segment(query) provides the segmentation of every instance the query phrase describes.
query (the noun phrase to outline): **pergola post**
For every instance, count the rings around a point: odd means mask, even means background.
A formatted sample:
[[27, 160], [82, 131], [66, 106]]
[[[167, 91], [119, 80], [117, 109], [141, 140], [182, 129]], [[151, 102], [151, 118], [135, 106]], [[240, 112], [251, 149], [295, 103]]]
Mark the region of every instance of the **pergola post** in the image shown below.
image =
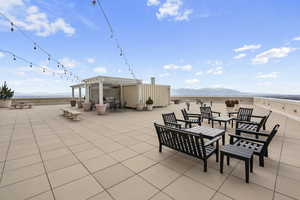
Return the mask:
[[74, 94], [74, 87], [72, 87], [72, 96], [73, 100], [75, 95]]
[[138, 104], [140, 104], [142, 100], [142, 88], [140, 87], [142, 87], [140, 83], [139, 82], [137, 86], [138, 88]]
[[101, 79], [99, 82], [99, 104], [102, 105], [103, 105], [103, 82]]
[[123, 99], [123, 86], [121, 83], [120, 88], [120, 100], [121, 106], [122, 108], [124, 104]]
[[89, 86], [86, 82], [85, 85], [85, 103], [89, 103]]
[[81, 95], [81, 87], [79, 85], [79, 100], [81, 101], [82, 96]]

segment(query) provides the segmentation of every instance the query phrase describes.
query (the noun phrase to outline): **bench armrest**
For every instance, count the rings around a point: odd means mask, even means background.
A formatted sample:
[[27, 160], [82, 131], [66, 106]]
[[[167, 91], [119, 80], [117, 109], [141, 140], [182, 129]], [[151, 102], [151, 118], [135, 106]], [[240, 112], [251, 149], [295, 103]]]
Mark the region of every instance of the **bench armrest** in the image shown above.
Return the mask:
[[188, 113], [187, 116], [192, 117], [198, 118], [201, 117], [201, 114], [196, 114]]
[[212, 114], [218, 114], [219, 117], [221, 114], [220, 112], [212, 111]]
[[240, 122], [242, 124], [255, 125], [259, 125], [259, 123], [257, 122], [249, 121], [251, 122], [247, 121], [243, 121], [237, 120], [237, 126]]
[[216, 142], [221, 139], [221, 137], [217, 137], [215, 138], [211, 140], [210, 140], [204, 144], [205, 147], [210, 145]]
[[254, 135], [264, 136], [268, 137], [270, 135], [265, 133], [253, 131], [250, 130], [238, 129], [240, 133], [244, 133]]
[[191, 123], [191, 121], [187, 120], [178, 119], [176, 120], [182, 122], [187, 123]]
[[181, 129], [181, 124], [172, 122], [165, 122], [165, 125], [168, 126], [175, 127]]
[[255, 115], [251, 115], [251, 117], [256, 118], [265, 118], [266, 116]]

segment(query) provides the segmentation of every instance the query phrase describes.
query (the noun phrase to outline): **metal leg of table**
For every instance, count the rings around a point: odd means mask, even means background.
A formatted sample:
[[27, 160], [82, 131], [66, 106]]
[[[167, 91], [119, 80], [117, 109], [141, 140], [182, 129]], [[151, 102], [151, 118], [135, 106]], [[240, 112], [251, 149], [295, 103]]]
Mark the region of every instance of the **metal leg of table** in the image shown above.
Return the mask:
[[249, 183], [249, 165], [250, 161], [251, 160], [247, 159], [245, 161], [245, 169], [246, 183]]
[[223, 173], [223, 166], [224, 158], [224, 154], [222, 151], [220, 154], [220, 173]]

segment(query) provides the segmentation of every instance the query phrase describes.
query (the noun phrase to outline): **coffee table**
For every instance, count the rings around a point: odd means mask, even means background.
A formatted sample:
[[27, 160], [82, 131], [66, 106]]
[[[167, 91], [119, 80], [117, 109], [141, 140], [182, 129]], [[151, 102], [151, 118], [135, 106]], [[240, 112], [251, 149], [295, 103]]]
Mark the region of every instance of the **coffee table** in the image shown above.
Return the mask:
[[207, 127], [205, 126], [194, 126], [196, 127], [186, 129], [184, 130], [191, 132], [195, 134], [200, 134], [205, 138], [210, 139], [210, 140], [220, 136], [222, 136], [222, 140], [223, 146], [225, 143], [225, 132], [227, 131], [220, 129]]
[[227, 131], [227, 123], [231, 123], [229, 122], [233, 123], [233, 119], [235, 118], [231, 117], [224, 116], [222, 117], [214, 117], [212, 120], [212, 128], [214, 128], [214, 121], [216, 121], [220, 123], [220, 124], [223, 123], [224, 123], [224, 130]]

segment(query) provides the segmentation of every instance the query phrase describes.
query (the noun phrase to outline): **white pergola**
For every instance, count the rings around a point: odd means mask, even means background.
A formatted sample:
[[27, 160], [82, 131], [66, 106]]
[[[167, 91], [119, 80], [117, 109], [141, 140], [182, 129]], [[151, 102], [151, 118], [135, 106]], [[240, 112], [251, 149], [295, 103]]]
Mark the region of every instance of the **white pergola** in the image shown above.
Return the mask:
[[[120, 86], [120, 92], [121, 92], [120, 96], [123, 97], [123, 86], [132, 85], [138, 85], [140, 89], [140, 85], [142, 84], [142, 80], [133, 79], [116, 77], [100, 76], [89, 78], [82, 81], [84, 83], [73, 85], [71, 86], [72, 90], [72, 96], [74, 99], [74, 92], [75, 88], [79, 88], [79, 99], [81, 99], [81, 88], [85, 88], [85, 102], [89, 103], [90, 99], [90, 93], [89, 95], [90, 90], [90, 86], [93, 84], [99, 84], [99, 104], [103, 106], [103, 88], [105, 87]], [[121, 98], [121, 102], [122, 102], [122, 100]]]

